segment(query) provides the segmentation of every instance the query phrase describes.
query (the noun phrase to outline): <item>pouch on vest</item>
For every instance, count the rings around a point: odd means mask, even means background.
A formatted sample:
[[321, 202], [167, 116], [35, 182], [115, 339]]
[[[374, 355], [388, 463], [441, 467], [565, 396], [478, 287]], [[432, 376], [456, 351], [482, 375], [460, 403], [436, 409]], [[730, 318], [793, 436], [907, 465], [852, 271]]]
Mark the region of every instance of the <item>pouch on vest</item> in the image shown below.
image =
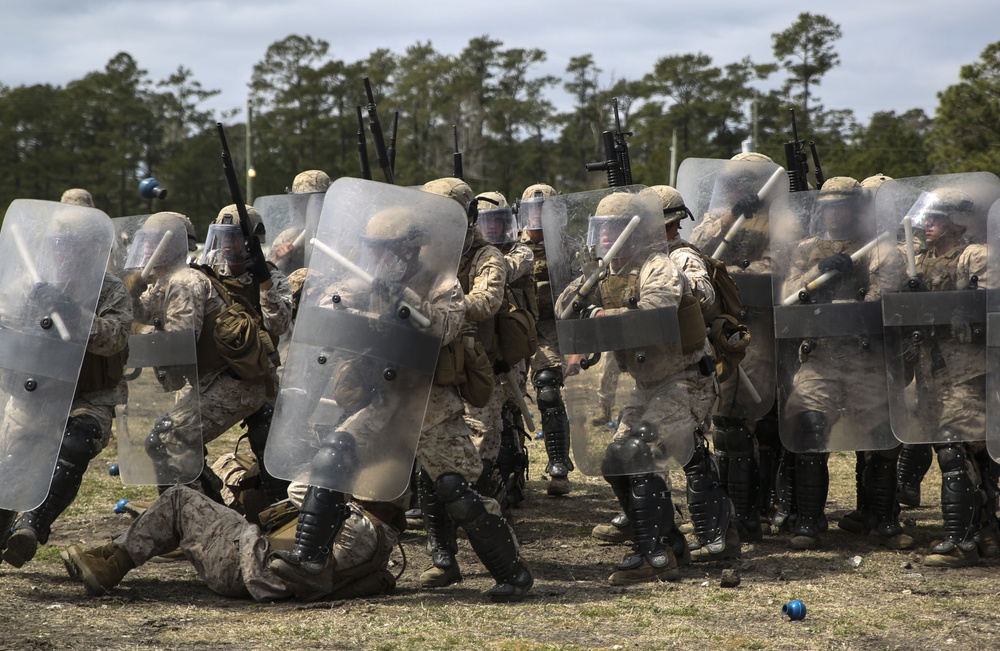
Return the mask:
[[509, 288], [507, 294], [507, 303], [508, 309], [500, 311], [496, 318], [499, 347], [500, 357], [511, 366], [534, 355], [537, 349], [537, 338], [535, 318], [527, 308], [518, 304]]

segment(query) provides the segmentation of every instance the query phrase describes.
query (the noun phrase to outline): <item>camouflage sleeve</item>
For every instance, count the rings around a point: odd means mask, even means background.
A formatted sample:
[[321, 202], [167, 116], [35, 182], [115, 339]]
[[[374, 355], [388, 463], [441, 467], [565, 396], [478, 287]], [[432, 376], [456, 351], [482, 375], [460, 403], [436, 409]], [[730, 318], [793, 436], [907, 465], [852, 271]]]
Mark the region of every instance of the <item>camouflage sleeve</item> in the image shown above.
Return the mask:
[[275, 335], [282, 335], [287, 332], [291, 322], [292, 302], [292, 293], [290, 285], [285, 274], [276, 268], [271, 268], [271, 274], [272, 286], [267, 290], [261, 292], [261, 307], [264, 325], [267, 330]]
[[[679, 268], [666, 253], [657, 253], [649, 257], [640, 269], [638, 282], [639, 294], [638, 309], [644, 309], [648, 310], [679, 305], [680, 299], [685, 293], [691, 293], [691, 285]], [[611, 315], [626, 313], [631, 308], [623, 308], [606, 309], [606, 314]]]
[[693, 228], [689, 241], [700, 249], [705, 251], [710, 254], [714, 251], [723, 236], [721, 219], [724, 213], [706, 213], [700, 222]]
[[[567, 285], [555, 302], [554, 312], [557, 318], [574, 300], [577, 300], [577, 293], [587, 279], [582, 276], [580, 276]], [[601, 294], [596, 285], [585, 299], [584, 304], [602, 305]]]
[[716, 302], [716, 296], [709, 272], [702, 257], [693, 250], [687, 247], [681, 247], [670, 253], [670, 258], [677, 264], [692, 286], [694, 296], [698, 299], [700, 304], [710, 306]]
[[464, 300], [466, 308], [466, 319], [471, 322], [480, 322], [493, 316], [498, 312], [503, 300], [506, 281], [506, 264], [503, 256], [496, 247], [488, 246], [482, 248], [477, 254], [473, 267], [473, 274], [470, 284], [470, 291], [465, 295]]
[[816, 242], [815, 237], [798, 245], [792, 253], [788, 273], [783, 284], [781, 296], [775, 298], [775, 300], [782, 301], [787, 297], [802, 290], [808, 282], [819, 276], [818, 270], [809, 268], [809, 254]]
[[118, 278], [110, 274], [105, 274], [98, 305], [87, 346], [87, 351], [97, 355], [110, 356], [122, 350], [127, 342], [133, 317], [131, 300], [123, 282]]
[[865, 295], [865, 301], [880, 301], [883, 293], [896, 291], [903, 283], [906, 277], [906, 266], [905, 259], [897, 246], [894, 244], [881, 246], [869, 254], [869, 261], [868, 265], [869, 279], [868, 289]]
[[164, 329], [169, 332], [186, 331], [193, 330], [196, 337], [200, 335], [206, 313], [225, 304], [212, 288], [210, 280], [206, 276], [191, 269], [183, 269], [171, 276], [165, 292], [165, 316]]
[[530, 248], [521, 244], [515, 243], [507, 254], [504, 255], [506, 266], [507, 280], [505, 281], [509, 284], [525, 276], [534, 274], [534, 255]]
[[450, 282], [443, 282], [431, 292], [429, 300], [422, 302], [418, 309], [430, 318], [431, 324], [428, 329], [434, 333], [442, 333], [442, 346], [447, 345], [458, 336], [465, 319], [465, 307], [464, 294], [457, 278], [452, 278]]
[[957, 263], [957, 273], [956, 284], [958, 289], [968, 288], [972, 283], [972, 277], [976, 278], [976, 288], [981, 289], [991, 289], [996, 288], [996, 284], [992, 282], [993, 279], [988, 272], [987, 263], [987, 248], [985, 244], [971, 244], [961, 253]]

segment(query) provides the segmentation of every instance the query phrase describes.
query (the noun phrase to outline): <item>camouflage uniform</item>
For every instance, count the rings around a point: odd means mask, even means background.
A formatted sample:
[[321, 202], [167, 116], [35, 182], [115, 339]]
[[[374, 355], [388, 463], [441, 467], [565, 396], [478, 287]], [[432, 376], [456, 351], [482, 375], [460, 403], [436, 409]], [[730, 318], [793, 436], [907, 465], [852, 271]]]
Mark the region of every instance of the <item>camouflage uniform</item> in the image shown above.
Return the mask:
[[[466, 320], [467, 325], [480, 328], [480, 336], [492, 337], [493, 318], [499, 311], [504, 300], [508, 266], [515, 264], [522, 266], [526, 264], [525, 259], [508, 261], [500, 251], [484, 239], [480, 231], [476, 227], [470, 250], [463, 257], [459, 270], [469, 269], [462, 285], [470, 288], [465, 292]], [[497, 376], [494, 391], [488, 403], [482, 407], [466, 406], [466, 422], [473, 431], [473, 440], [482, 458], [491, 464], [495, 461], [500, 448], [500, 436], [502, 427], [501, 408], [512, 393], [504, 380]], [[497, 359], [498, 351], [492, 350], [490, 341], [482, 341], [492, 359]]]
[[[240, 379], [227, 367], [199, 370], [199, 391], [196, 397], [188, 385], [179, 392], [176, 406], [166, 415], [173, 421], [173, 430], [164, 435], [163, 442], [169, 448], [172, 442], [179, 444], [180, 449], [189, 451], [213, 440], [242, 420], [255, 413], [267, 400], [267, 390], [265, 384], [251, 384]], [[159, 317], [167, 332], [195, 332], [198, 339], [212, 334], [202, 332], [206, 315], [224, 307], [225, 303], [204, 273], [184, 266], [165, 277], [159, 279], [141, 295], [139, 302], [141, 319], [147, 323]], [[281, 333], [287, 329], [291, 314], [290, 288], [284, 274], [271, 268], [272, 287], [260, 293], [260, 303], [264, 326], [270, 333]], [[253, 281], [245, 274], [237, 280], [248, 288]], [[277, 381], [276, 370], [271, 366], [272, 381]]]
[[[173, 486], [163, 494], [131, 524], [128, 530], [114, 539], [113, 544], [127, 553], [133, 564], [139, 566], [158, 555], [180, 548], [210, 590], [221, 595], [233, 597], [251, 597], [257, 601], [268, 601], [296, 596], [295, 586], [288, 584], [269, 569], [266, 560], [274, 543], [258, 526], [250, 523], [238, 513], [185, 486]], [[349, 517], [332, 544], [329, 553], [334, 562], [329, 564], [334, 569], [327, 579], [331, 593], [344, 573], [374, 561], [375, 565], [367, 569], [372, 573], [385, 571], [389, 555], [383, 551], [394, 545], [398, 532], [394, 527], [379, 520], [352, 502]], [[313, 594], [303, 598], [318, 598], [324, 594]]]
[[[980, 346], [971, 345], [973, 336], [971, 326], [966, 323], [954, 323], [947, 334], [934, 337], [944, 364], [943, 368], [937, 367], [925, 345], [918, 349], [914, 367], [920, 418], [945, 433], [944, 442], [934, 445], [942, 475], [942, 506], [945, 522], [945, 541], [933, 547], [925, 562], [935, 565], [952, 566], [978, 562], [977, 542], [984, 529], [996, 530], [995, 500], [992, 461], [986, 452], [986, 358]], [[952, 291], [975, 287], [984, 290], [990, 288], [986, 265], [987, 258], [986, 245], [972, 243], [963, 237], [945, 252], [938, 253], [932, 248], [919, 253], [916, 258], [917, 269], [928, 291]], [[988, 496], [985, 500], [977, 496], [982, 492]], [[978, 278], [974, 286], [972, 276]]]
[[[24, 513], [14, 526], [10, 540], [0, 535], [0, 548], [6, 547], [2, 558], [18, 568], [32, 558], [38, 543], [47, 542], [53, 522], [75, 498], [90, 460], [97, 456], [108, 444], [116, 406], [127, 401], [127, 386], [122, 377], [129, 331], [133, 316], [131, 302], [123, 282], [115, 276], [105, 273], [95, 315], [87, 345], [83, 367], [72, 404], [51, 486], [44, 502], [31, 511]], [[24, 420], [25, 416], [19, 415], [16, 401], [11, 400], [5, 408], [5, 427]], [[0, 528], [7, 530], [14, 513], [0, 511]]]
[[[711, 362], [711, 346], [705, 338], [695, 350], [677, 355], [647, 349], [644, 361], [638, 361], [634, 350], [614, 351], [615, 363], [632, 377], [636, 384], [623, 408], [616, 432], [606, 454], [606, 461], [614, 464], [633, 455], [639, 440], [651, 449], [653, 460], [686, 457], [692, 436], [695, 440], [695, 453], [684, 466], [688, 481], [688, 499], [701, 556], [738, 553], [738, 541], [726, 541], [730, 505], [716, 478], [712, 479], [702, 429], [718, 392]], [[667, 472], [646, 472], [642, 474], [605, 476], [629, 519], [635, 554], [626, 558], [609, 580], [615, 585], [661, 576], [675, 578], [678, 557], [687, 557], [687, 543], [674, 524]], [[592, 294], [600, 318], [627, 313], [631, 310], [679, 307], [683, 299], [694, 300], [693, 284], [671, 258], [668, 247], [663, 243], [641, 258], [633, 258], [621, 269], [611, 268], [611, 272], [600, 284], [600, 291]], [[556, 307], [573, 296], [582, 278], [566, 287]], [[629, 308], [629, 297], [639, 300]]]
[[[829, 337], [817, 341], [807, 340], [798, 348], [799, 367], [791, 381], [791, 390], [783, 407], [782, 420], [792, 430], [801, 448], [812, 451], [789, 456], [781, 462], [795, 468], [788, 471], [795, 489], [792, 507], [797, 510], [792, 547], [798, 549], [814, 548], [827, 525], [824, 511], [829, 482], [827, 465], [830, 434], [842, 417], [849, 420], [844, 435], [855, 437], [854, 445], [862, 445], [868, 439], [892, 439], [888, 421], [888, 395], [884, 371], [885, 347], [881, 336]], [[875, 542], [896, 548], [909, 548], [913, 539], [903, 533], [897, 518], [898, 508], [894, 503], [895, 466], [899, 447], [863, 454], [860, 468], [871, 466], [866, 475], [858, 477], [859, 502], [870, 502], [871, 514], [849, 516], [863, 521], [858, 532], [875, 531]], [[823, 293], [822, 303], [879, 302], [886, 287], [897, 288], [904, 277], [904, 261], [895, 247], [875, 248], [852, 264], [853, 273], [834, 277], [815, 291]], [[791, 253], [790, 268], [781, 291], [781, 298], [796, 293], [821, 274], [820, 263], [835, 256], [847, 258], [867, 243], [858, 238], [832, 239], [828, 233], [802, 241]], [[835, 201], [839, 191], [857, 202], [869, 201], [855, 180], [849, 189], [831, 191]], [[834, 177], [828, 183], [847, 177]], [[842, 521], [842, 528], [853, 530]]]

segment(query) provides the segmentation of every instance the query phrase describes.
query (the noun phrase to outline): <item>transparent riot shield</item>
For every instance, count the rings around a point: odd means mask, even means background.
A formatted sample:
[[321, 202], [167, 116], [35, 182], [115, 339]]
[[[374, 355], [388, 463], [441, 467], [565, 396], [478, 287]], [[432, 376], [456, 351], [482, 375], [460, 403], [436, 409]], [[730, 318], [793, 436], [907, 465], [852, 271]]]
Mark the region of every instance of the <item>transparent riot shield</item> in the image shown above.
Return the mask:
[[[660, 302], [639, 293], [638, 277], [667, 256], [659, 197], [639, 186], [548, 197], [542, 207], [542, 221], [559, 346], [564, 359], [564, 399], [568, 412], [574, 458], [580, 471], [591, 476], [636, 474], [661, 471], [686, 463], [693, 453], [693, 434], [666, 422], [646, 422], [641, 415], [672, 411], [664, 406], [667, 401], [684, 402], [680, 411], [687, 412], [687, 393], [662, 390], [669, 377], [684, 369], [679, 333], [677, 297], [647, 288]], [[602, 419], [597, 395], [603, 389], [615, 391], [615, 404], [622, 408], [622, 421], [612, 428]], [[632, 298], [622, 306], [613, 305], [612, 293], [604, 294], [611, 285], [626, 284], [635, 277]], [[623, 192], [632, 197], [613, 213], [600, 214], [610, 194]], [[607, 307], [630, 307], [621, 313], [587, 318], [590, 304]], [[621, 373], [617, 383], [601, 381], [606, 372]]]
[[307, 267], [312, 250], [309, 242], [315, 235], [326, 193], [303, 193], [262, 196], [255, 199], [254, 206], [260, 213], [265, 227], [266, 237], [262, 244], [265, 257], [273, 263], [286, 275], [298, 269]]
[[882, 184], [876, 197], [876, 212], [881, 230], [892, 233], [906, 265], [900, 281], [887, 287], [883, 299], [889, 399], [892, 427], [897, 438], [906, 443], [932, 443], [958, 440], [977, 441], [985, 440], [987, 355], [987, 212], [1000, 194], [1000, 180], [991, 173], [983, 172], [897, 179]]
[[0, 508], [25, 512], [39, 505], [47, 495], [74, 396], [114, 236], [111, 220], [100, 210], [53, 202], [17, 199], [8, 207], [0, 233], [0, 404], [4, 405], [0, 434]]
[[784, 169], [775, 163], [691, 158], [684, 161], [678, 170], [677, 187], [696, 221], [687, 239], [705, 253], [723, 261], [739, 289], [744, 311], [741, 319], [752, 335], [742, 365], [743, 373], [734, 376], [720, 386], [720, 398], [715, 414], [756, 420], [768, 413], [774, 403], [776, 387], [772, 285], [772, 261], [770, 244], [769, 211], [774, 201], [788, 194], [788, 177]]
[[841, 191], [792, 193], [778, 199], [771, 209], [771, 246], [775, 263], [773, 292], [778, 386], [779, 430], [783, 444], [793, 452], [819, 452], [884, 449], [897, 445], [889, 426], [881, 305], [879, 299], [886, 284], [896, 284], [902, 266], [891, 235], [876, 231], [870, 192], [855, 187]]
[[987, 356], [986, 397], [986, 428], [988, 452], [994, 460], [1000, 461], [1000, 285], [996, 282], [997, 272], [1000, 268], [1000, 199], [991, 206], [988, 215], [987, 235], [988, 249], [988, 272], [985, 278], [979, 281], [986, 287], [987, 310], [986, 331]]
[[393, 500], [406, 489], [442, 343], [444, 315], [437, 311], [452, 295], [468, 219], [454, 200], [416, 190], [344, 177], [330, 186], [313, 243], [314, 247], [272, 421], [265, 461], [273, 475], [376, 500]]
[[187, 240], [183, 222], [167, 214], [116, 219], [117, 239], [130, 243], [120, 273], [132, 299], [134, 320], [129, 340], [129, 355], [125, 367], [125, 378], [128, 388], [128, 403], [117, 408], [115, 426], [122, 482], [128, 485], [165, 485], [189, 483], [198, 477], [204, 465], [204, 444], [201, 436], [199, 378], [196, 350], [196, 334], [191, 327], [182, 327], [170, 316], [184, 307], [177, 302], [180, 294], [173, 288], [184, 281], [183, 276], [194, 272], [186, 268]]

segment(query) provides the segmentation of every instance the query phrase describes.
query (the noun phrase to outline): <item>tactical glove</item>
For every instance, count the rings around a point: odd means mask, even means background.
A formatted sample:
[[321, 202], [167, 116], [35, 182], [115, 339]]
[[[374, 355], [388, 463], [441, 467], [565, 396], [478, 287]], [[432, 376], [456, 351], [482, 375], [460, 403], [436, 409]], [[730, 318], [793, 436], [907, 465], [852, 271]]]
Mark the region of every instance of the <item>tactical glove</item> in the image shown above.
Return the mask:
[[834, 271], [846, 276], [852, 274], [854, 270], [854, 266], [850, 256], [844, 253], [838, 253], [821, 260], [818, 265], [818, 268], [821, 272], [826, 273]]
[[738, 200], [732, 207], [731, 212], [734, 217], [744, 216], [749, 220], [759, 210], [763, 202], [756, 194], [745, 196]]

